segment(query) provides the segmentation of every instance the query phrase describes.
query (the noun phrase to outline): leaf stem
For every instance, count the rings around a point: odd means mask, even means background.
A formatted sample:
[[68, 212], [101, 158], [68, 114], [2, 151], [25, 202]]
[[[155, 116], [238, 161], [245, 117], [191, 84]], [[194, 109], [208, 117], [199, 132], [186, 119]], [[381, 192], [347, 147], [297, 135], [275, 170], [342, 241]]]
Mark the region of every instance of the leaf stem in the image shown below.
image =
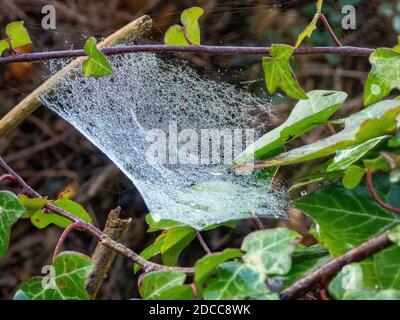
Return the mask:
[[366, 181], [369, 193], [377, 204], [386, 210], [398, 214], [400, 214], [400, 208], [397, 208], [390, 205], [386, 203], [380, 198], [373, 185], [372, 172], [369, 168], [365, 170], [366, 176]]
[[343, 47], [341, 43], [335, 34], [333, 30], [326, 17], [323, 13], [319, 13], [319, 19], [321, 20], [336, 46], [337, 47]]
[[62, 249], [62, 247], [66, 239], [70, 232], [76, 229], [81, 229], [79, 221], [71, 224], [64, 230], [59, 239], [56, 245], [53, 255], [53, 263], [55, 259], [58, 256]]
[[199, 242], [206, 253], [208, 255], [212, 253], [210, 249], [206, 243], [200, 232], [197, 229], [196, 231], [196, 236]]

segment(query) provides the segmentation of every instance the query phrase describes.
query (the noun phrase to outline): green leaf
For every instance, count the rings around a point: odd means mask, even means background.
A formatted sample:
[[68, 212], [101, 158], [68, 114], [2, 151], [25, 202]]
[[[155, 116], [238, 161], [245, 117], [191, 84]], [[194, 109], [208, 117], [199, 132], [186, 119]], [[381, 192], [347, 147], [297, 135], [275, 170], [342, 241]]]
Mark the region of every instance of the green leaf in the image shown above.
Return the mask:
[[397, 225], [397, 226], [390, 230], [389, 234], [388, 236], [391, 241], [399, 246], [400, 246], [400, 225]]
[[26, 211], [25, 212], [21, 217], [22, 218], [29, 218], [37, 211], [43, 208], [45, 205], [47, 201], [47, 197], [31, 198], [23, 194], [19, 194], [18, 197], [21, 202], [24, 206]]
[[[365, 184], [361, 184], [355, 189], [350, 191], [343, 188], [340, 182], [335, 184], [322, 188], [304, 197], [294, 201], [294, 205], [305, 213], [318, 225], [317, 229], [317, 233], [323, 245], [327, 247], [331, 254], [335, 256], [340, 254], [368, 240], [368, 239], [399, 222], [400, 216], [385, 210], [375, 203], [372, 199]], [[387, 176], [376, 175], [374, 178], [374, 185], [379, 195], [385, 202], [400, 208], [400, 184], [389, 184]]]
[[[388, 134], [396, 130], [397, 126], [396, 118], [400, 112], [400, 102], [396, 100], [385, 100], [367, 108], [343, 120], [345, 128], [341, 131], [324, 139], [321, 139], [314, 143], [288, 151], [271, 159], [262, 161], [251, 167], [260, 168], [273, 167], [294, 164], [328, 156], [334, 153], [338, 150], [345, 149], [362, 143], [368, 140]], [[237, 169], [242, 170], [248, 167], [245, 165], [239, 165]]]
[[189, 44], [186, 39], [184, 34], [184, 30], [182, 26], [178, 25], [172, 25], [166, 32], [164, 38], [164, 42], [166, 45], [177, 46], [188, 46]]
[[[45, 228], [51, 224], [54, 224], [61, 228], [65, 228], [69, 226], [72, 222], [70, 220], [53, 213], [46, 213], [38, 209], [31, 217], [31, 221], [34, 226], [40, 229]], [[58, 207], [87, 222], [92, 223], [92, 220], [88, 212], [79, 204], [69, 199], [67, 195], [65, 195], [59, 199], [55, 201], [48, 201]]]
[[379, 101], [388, 96], [393, 89], [400, 89], [400, 78], [397, 70], [400, 68], [400, 52], [386, 48], [377, 48], [371, 55], [369, 59], [372, 66], [372, 68], [365, 85], [364, 94], [364, 104], [367, 106]]
[[142, 279], [139, 286], [139, 292], [142, 298], [146, 300], [155, 300], [159, 299], [162, 293], [171, 288], [182, 285], [185, 282], [186, 276], [184, 273], [178, 272], [152, 272], [145, 275]]
[[380, 156], [374, 159], [367, 159], [363, 160], [363, 161], [365, 168], [367, 168], [372, 172], [382, 171], [385, 172], [390, 171], [390, 166], [388, 162], [383, 156]]
[[159, 300], [195, 300], [195, 297], [196, 298], [194, 294], [193, 289], [190, 285], [181, 285], [179, 286], [172, 287], [168, 289], [167, 289], [161, 293], [158, 299]]
[[255, 158], [260, 159], [264, 159], [267, 154], [288, 142], [311, 130], [321, 124], [325, 124], [328, 120], [341, 106], [347, 97], [347, 93], [337, 91], [313, 90], [307, 93], [308, 99], [299, 101], [293, 109], [289, 117], [283, 124], [264, 135], [251, 145], [235, 159], [235, 163], [240, 163], [251, 160]]
[[285, 277], [283, 285], [284, 289], [288, 287], [296, 281], [310, 273], [331, 259], [327, 251], [320, 245], [315, 245], [311, 247], [306, 247], [298, 249], [293, 253], [292, 258], [292, 267], [289, 272]]
[[151, 215], [152, 214], [146, 214], [145, 219], [150, 228], [146, 231], [148, 232], [153, 232], [168, 229], [175, 227], [181, 226], [185, 226], [181, 223], [173, 220], [160, 220], [156, 221]]
[[346, 149], [337, 151], [335, 157], [332, 162], [327, 169], [328, 172], [331, 171], [345, 170], [351, 165], [361, 159], [369, 152], [381, 144], [382, 141], [387, 140], [390, 136], [386, 135], [382, 136], [368, 140], [365, 142], [353, 147]]
[[317, 29], [317, 23], [319, 19], [319, 13], [315, 14], [312, 20], [308, 25], [300, 34], [297, 39], [295, 46], [295, 48], [298, 48], [307, 36], [309, 38], [311, 37], [313, 32]]
[[229, 260], [242, 256], [244, 254], [240, 250], [236, 249], [225, 249], [223, 252], [215, 253], [205, 256], [197, 261], [195, 265], [195, 275], [194, 280], [197, 288], [200, 295], [201, 296], [204, 284], [207, 279], [215, 270], [220, 264]]
[[200, 45], [201, 40], [200, 37], [200, 27], [198, 21], [200, 17], [204, 14], [204, 10], [199, 7], [193, 7], [183, 11], [181, 15], [181, 20], [183, 27], [179, 25], [174, 25], [169, 28], [165, 34], [164, 38], [164, 42], [166, 45], [185, 46], [190, 45], [185, 36], [185, 32], [188, 39], [190, 40], [191, 44]]
[[381, 251], [374, 255], [375, 271], [376, 275], [380, 288], [385, 289], [393, 289], [400, 290], [400, 246], [394, 245]]
[[190, 227], [178, 227], [180, 228], [169, 229], [164, 232], [168, 234], [167, 235], [161, 248], [162, 259], [164, 264], [169, 265], [176, 265], [179, 258], [180, 252], [188, 246], [195, 237], [195, 230]]
[[17, 221], [25, 212], [25, 208], [16, 195], [8, 191], [0, 191], [0, 262], [4, 257], [8, 248], [11, 228]]
[[89, 57], [89, 59], [85, 60], [82, 65], [83, 73], [88, 77], [101, 77], [111, 75], [113, 72], [111, 65], [101, 51], [98, 50], [96, 46], [96, 42], [95, 38], [91, 37], [86, 42], [84, 46], [84, 51]]
[[202, 8], [198, 7], [193, 7], [183, 11], [181, 15], [181, 21], [185, 29], [187, 35], [191, 42], [196, 45], [200, 45], [200, 27], [198, 21], [199, 18], [204, 14], [204, 10]]
[[247, 253], [243, 257], [243, 259], [245, 264], [254, 269], [264, 276], [269, 275], [283, 275], [289, 272], [292, 264], [291, 257], [292, 253], [295, 249], [301, 237], [294, 231], [284, 228], [276, 228], [276, 229], [256, 231], [245, 237], [241, 249]]
[[247, 266], [237, 262], [227, 262], [219, 265], [217, 274], [208, 279], [206, 288], [204, 290], [204, 300], [230, 300], [237, 299], [235, 300], [250, 298], [256, 299], [261, 296], [268, 300], [269, 293], [265, 284], [264, 283], [264, 277], [257, 271]]
[[9, 23], [6, 27], [5, 33], [11, 40], [11, 44], [14, 49], [23, 46], [30, 44], [31, 44], [31, 40], [28, 32], [24, 26], [24, 22], [22, 21], [17, 21], [15, 22]]
[[289, 63], [294, 51], [293, 47], [286, 45], [280, 45], [274, 44], [271, 46], [270, 53], [271, 57], [265, 57], [262, 59], [266, 85], [268, 90], [271, 94], [275, 93], [278, 88], [282, 89], [287, 95], [299, 100], [304, 99], [308, 99], [308, 97], [300, 86], [295, 77]]
[[345, 188], [350, 190], [356, 188], [361, 182], [365, 174], [365, 170], [364, 169], [360, 167], [355, 165], [351, 165], [351, 166], [347, 168], [343, 177], [342, 181], [343, 185]]
[[329, 286], [329, 292], [331, 296], [338, 300], [400, 300], [400, 291], [390, 289], [388, 290], [377, 290], [365, 288], [363, 270], [360, 264], [355, 263], [345, 266], [340, 272], [331, 282]]
[[[184, 226], [182, 227], [176, 227], [165, 230], [155, 241], [154, 243], [140, 253], [143, 258], [148, 259], [160, 253], [162, 254], [163, 263], [167, 265], [176, 265], [179, 258], [180, 252], [188, 246], [195, 237], [195, 230], [190, 227]], [[136, 272], [140, 269], [140, 265], [134, 264], [134, 272]]]
[[295, 49], [296, 47], [297, 49], [307, 36], [308, 37], [310, 38], [313, 32], [313, 31], [317, 29], [317, 23], [319, 19], [319, 14], [321, 13], [323, 2], [323, 0], [318, 0], [316, 4], [317, 12], [314, 16], [312, 20], [306, 28], [302, 32], [298, 37], [297, 41], [296, 42]]
[[0, 57], [1, 57], [4, 51], [8, 49], [9, 49], [9, 44], [7, 40], [0, 40]]
[[51, 272], [44, 277], [34, 277], [22, 284], [15, 297], [15, 298], [27, 297], [31, 300], [89, 300], [89, 296], [85, 288], [85, 282], [92, 270], [94, 265], [91, 259], [85, 255], [74, 252], [65, 251], [56, 257], [52, 265], [54, 268], [54, 273], [55, 279], [51, 279], [52, 274]]

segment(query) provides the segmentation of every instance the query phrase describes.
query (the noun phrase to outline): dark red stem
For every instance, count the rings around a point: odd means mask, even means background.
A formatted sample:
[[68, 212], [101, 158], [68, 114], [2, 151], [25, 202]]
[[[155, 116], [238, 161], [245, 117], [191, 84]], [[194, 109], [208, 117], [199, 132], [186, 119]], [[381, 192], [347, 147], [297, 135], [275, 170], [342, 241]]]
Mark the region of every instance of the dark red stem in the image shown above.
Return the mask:
[[386, 210], [390, 211], [397, 214], [400, 214], [400, 208], [397, 208], [390, 205], [386, 203], [380, 198], [373, 185], [372, 173], [371, 170], [367, 169], [365, 170], [366, 176], [366, 180], [368, 189], [370, 194], [376, 203], [380, 206]]

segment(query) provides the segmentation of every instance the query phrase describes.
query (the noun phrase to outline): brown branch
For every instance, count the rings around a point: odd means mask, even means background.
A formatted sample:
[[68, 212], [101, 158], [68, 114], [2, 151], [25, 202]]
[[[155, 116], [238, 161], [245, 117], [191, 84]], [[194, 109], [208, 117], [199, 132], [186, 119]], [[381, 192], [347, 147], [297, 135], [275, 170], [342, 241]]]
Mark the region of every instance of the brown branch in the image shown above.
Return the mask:
[[380, 198], [373, 185], [372, 176], [372, 171], [368, 169], [365, 170], [366, 176], [366, 181], [369, 192], [371, 196], [377, 204], [386, 210], [398, 214], [400, 214], [400, 208], [397, 208], [390, 205], [386, 203]]
[[338, 257], [330, 261], [296, 282], [281, 293], [281, 299], [286, 300], [290, 300], [302, 297], [308, 292], [315, 288], [319, 283], [323, 282], [327, 283], [346, 265], [353, 262], [357, 262], [365, 259], [386, 248], [392, 244], [388, 237], [388, 231], [387, 231], [371, 239], [357, 247]]
[[[5, 136], [16, 127], [41, 105], [40, 96], [41, 96], [55, 85], [66, 75], [72, 70], [78, 68], [84, 60], [85, 53], [82, 51], [80, 55], [75, 55], [75, 57], [81, 57], [73, 61], [67, 66], [51, 77], [25, 98], [7, 114], [0, 120], [0, 138]], [[143, 16], [130, 23], [102, 41], [98, 44], [98, 48], [101, 48], [114, 46], [129, 39], [136, 37], [151, 29], [152, 21], [148, 16]], [[4, 58], [0, 58], [0, 63], [11, 62], [17, 62], [12, 59], [16, 59], [25, 60], [21, 56], [26, 56], [23, 54], [15, 56], [12, 56]], [[35, 61], [35, 59], [28, 59], [28, 61]]]
[[[98, 243], [92, 256], [92, 259], [94, 263], [94, 268], [85, 283], [85, 287], [92, 300], [95, 300], [97, 294], [108, 274], [116, 255], [116, 252], [103, 246], [102, 244]], [[121, 208], [117, 207], [116, 209], [112, 210], [109, 214], [106, 225], [103, 231], [103, 233], [107, 235], [112, 239], [118, 242], [123, 241], [132, 219], [119, 219]]]
[[[97, 228], [91, 224], [54, 205], [50, 203], [46, 203], [44, 208], [75, 223], [79, 224], [79, 228], [92, 236], [103, 245], [113, 250], [119, 254], [124, 256], [133, 262], [139, 264], [145, 272], [156, 271], [176, 271], [191, 274], [195, 273], [193, 268], [191, 268], [166, 266], [151, 262], [143, 258], [138, 254], [120, 243], [112, 239]], [[4, 160], [0, 156], [0, 167], [4, 169], [7, 173], [13, 177], [15, 182], [17, 182], [23, 189], [23, 193], [34, 198], [42, 196], [29, 186], [15, 171], [10, 168]]]
[[[269, 55], [270, 51], [270, 47], [252, 47], [230, 46], [210, 46], [204, 45], [182, 46], [170, 46], [161, 44], [159, 45], [132, 45], [104, 48], [100, 50], [104, 55], [108, 56], [124, 54], [145, 52], [150, 53], [188, 53], [218, 55]], [[86, 56], [84, 50], [78, 49], [76, 50], [68, 50], [41, 52], [23, 54], [15, 56], [0, 58], [0, 64], [19, 62], [33, 62], [49, 60], [66, 59]], [[298, 56], [303, 55], [319, 55], [336, 54], [346, 56], [356, 56], [367, 57], [375, 50], [371, 48], [344, 46], [342, 47], [320, 47], [298, 48], [294, 49], [294, 55]]]

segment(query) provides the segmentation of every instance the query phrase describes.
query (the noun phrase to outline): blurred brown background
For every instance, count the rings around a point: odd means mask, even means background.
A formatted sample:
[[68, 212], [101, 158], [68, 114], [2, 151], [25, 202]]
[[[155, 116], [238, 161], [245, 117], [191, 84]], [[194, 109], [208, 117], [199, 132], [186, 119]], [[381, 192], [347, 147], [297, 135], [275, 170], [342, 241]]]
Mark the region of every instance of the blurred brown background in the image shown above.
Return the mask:
[[[139, 16], [147, 14], [154, 18], [153, 32], [137, 41], [141, 43], [160, 43], [167, 28], [171, 25], [179, 22], [180, 11], [195, 5], [203, 7], [206, 13], [201, 22], [203, 43], [218, 45], [267, 46], [273, 43], [283, 43], [294, 44], [298, 34], [311, 19], [315, 10], [314, 1], [220, 0], [189, 1], [181, 0], [72, 0], [62, 1], [40, 0], [0, 0], [0, 29], [4, 30], [7, 23], [17, 20], [24, 20], [34, 45], [25, 51], [38, 51], [75, 48], [81, 48], [87, 36], [105, 37]], [[135, 218], [125, 243], [135, 251], [140, 251], [154, 239], [156, 235], [147, 233], [144, 218], [146, 208], [131, 182], [100, 152], [67, 123], [42, 106], [20, 126], [0, 142], [0, 154], [34, 188], [42, 194], [54, 198], [60, 193], [68, 191], [74, 200], [82, 204], [91, 214], [97, 226], [103, 228], [108, 211], [119, 205], [123, 207], [122, 216]], [[349, 1], [325, 1], [324, 11], [344, 45], [351, 45], [371, 47], [395, 45], [400, 26], [400, 6], [397, 1]], [[10, 300], [21, 282], [34, 275], [40, 275], [41, 267], [50, 262], [54, 247], [61, 232], [60, 228], [50, 227], [44, 230], [37, 230], [27, 221], [21, 221], [13, 229], [10, 250], [4, 262], [0, 266], [0, 298]], [[323, 57], [298, 57], [294, 59], [295, 72], [306, 91], [317, 88], [343, 90], [350, 94], [350, 98], [343, 109], [342, 114], [362, 107], [362, 85], [370, 68], [366, 58]], [[213, 78], [218, 70], [218, 78], [247, 88], [260, 95], [267, 96], [263, 81], [260, 58], [248, 56], [217, 57], [207, 56], [186, 56], [196, 68]], [[5, 114], [49, 76], [45, 63], [0, 65], [0, 117]], [[137, 296], [136, 281], [130, 261], [118, 257], [99, 297], [103, 299], [125, 299]], [[244, 221], [234, 230], [221, 230], [205, 233], [205, 237], [212, 250], [220, 250], [228, 246], [239, 246], [243, 236], [254, 228], [252, 223]], [[68, 237], [67, 248], [90, 254], [96, 244], [86, 235], [75, 232]], [[340, 26], [341, 9], [344, 4], [354, 4], [357, 10], [357, 30], [344, 31]], [[270, 120], [272, 128], [283, 121], [294, 102], [287, 102], [278, 94], [273, 99], [275, 112]], [[57, 30], [43, 30], [41, 26], [41, 8], [47, 4], [55, 5], [57, 15]], [[184, 251], [180, 263], [184, 266], [191, 265], [203, 253], [195, 240], [190, 248]], [[271, 224], [285, 223], [305, 233], [307, 225], [300, 213], [290, 212], [291, 219], [285, 222], [264, 221]], [[319, 29], [304, 45], [334, 45], [321, 25]], [[290, 169], [280, 172], [283, 184], [287, 183], [294, 177], [308, 170], [307, 166], [297, 170]], [[325, 132], [320, 128], [293, 144], [310, 143]]]

